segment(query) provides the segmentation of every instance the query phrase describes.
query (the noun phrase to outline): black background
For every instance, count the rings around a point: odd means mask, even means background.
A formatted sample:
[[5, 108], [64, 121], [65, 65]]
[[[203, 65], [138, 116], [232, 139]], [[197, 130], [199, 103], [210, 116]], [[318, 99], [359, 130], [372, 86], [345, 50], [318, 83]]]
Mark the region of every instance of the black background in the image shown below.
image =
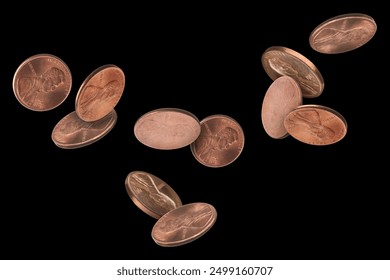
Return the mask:
[[[386, 7], [373, 1], [336, 4], [328, 3], [288, 4], [275, 1], [262, 5], [229, 4], [143, 5], [108, 3], [89, 7], [67, 6], [25, 6], [3, 11], [2, 27], [4, 31], [2, 44], [3, 58], [0, 62], [0, 88], [2, 157], [0, 199], [1, 227], [0, 259], [389, 259], [388, 200], [388, 140], [388, 49], [384, 39], [388, 35]], [[261, 119], [261, 104], [266, 91], [272, 82], [262, 67], [260, 57], [266, 48], [277, 45], [290, 48], [305, 56], [316, 65], [325, 80], [325, 88], [320, 97], [302, 100], [304, 104], [316, 104], [328, 106], [342, 114], [349, 124], [346, 138], [336, 144], [322, 147], [304, 144], [290, 137], [278, 140], [272, 139], [263, 130]], [[133, 133], [133, 127], [138, 117], [152, 109], [172, 107], [188, 110], [201, 120], [211, 114], [226, 114], [238, 121], [245, 132], [245, 144], [241, 156], [229, 166], [215, 169], [206, 167], [196, 161], [189, 148], [165, 151], [151, 149], [138, 142]], [[125, 192], [125, 178], [133, 169], [150, 172], [168, 183], [179, 195], [183, 203], [204, 202], [212, 204], [218, 211], [217, 221], [211, 230], [194, 242], [174, 248], [159, 247], [151, 238], [151, 230], [156, 221], [136, 207]], [[125, 90], [116, 108], [118, 119], [115, 128], [101, 140], [89, 146], [72, 150], [59, 149], [51, 140], [52, 129], [61, 118], [74, 110], [75, 97], [82, 82], [93, 71], [104, 64], [114, 64], [122, 68], [126, 76]], [[73, 80], [70, 96], [58, 107], [48, 112], [33, 112], [19, 104], [13, 93], [12, 80], [17, 67], [27, 58], [38, 53], [49, 53], [60, 57], [70, 68]], [[312, 50], [308, 41], [310, 32], [319, 24], [329, 18], [346, 13], [364, 13], [373, 17], [379, 28], [372, 40], [358, 49], [343, 54], [325, 55]]]

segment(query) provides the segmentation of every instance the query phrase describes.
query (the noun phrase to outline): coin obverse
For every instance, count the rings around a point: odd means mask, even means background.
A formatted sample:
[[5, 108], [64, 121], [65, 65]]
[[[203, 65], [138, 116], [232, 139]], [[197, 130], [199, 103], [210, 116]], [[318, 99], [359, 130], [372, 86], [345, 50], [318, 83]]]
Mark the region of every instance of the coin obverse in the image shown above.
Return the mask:
[[69, 95], [72, 85], [72, 78], [70, 70], [65, 62], [61, 59], [51, 54], [37, 54], [23, 61], [14, 74], [12, 86], [16, 99], [25, 107], [33, 111], [48, 111], [57, 107], [64, 102]]
[[243, 150], [245, 141], [245, 138], [243, 130], [239, 123], [234, 119], [226, 115], [220, 114], [215, 114], [205, 118], [200, 122], [201, 126], [201, 131], [199, 136], [190, 146], [191, 151], [196, 160], [200, 163], [208, 167], [217, 168], [226, 166], [234, 162], [239, 157]]
[[125, 75], [121, 68], [111, 64], [104, 65], [94, 70], [84, 81], [78, 91], [75, 102], [75, 110], [80, 119], [89, 122], [98, 120], [109, 114], [115, 107], [121, 98], [125, 85]]

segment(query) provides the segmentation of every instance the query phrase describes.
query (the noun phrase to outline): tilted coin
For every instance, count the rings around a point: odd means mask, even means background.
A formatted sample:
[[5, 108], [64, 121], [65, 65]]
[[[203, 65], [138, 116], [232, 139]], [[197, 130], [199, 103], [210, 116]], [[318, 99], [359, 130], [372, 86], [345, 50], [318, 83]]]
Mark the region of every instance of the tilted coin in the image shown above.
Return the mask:
[[111, 131], [115, 125], [117, 120], [117, 114], [114, 109], [104, 117], [96, 121], [88, 122], [81, 120], [78, 116], [75, 111], [71, 112], [60, 120], [55, 126], [52, 132], [52, 141], [59, 147], [65, 149], [71, 149], [80, 148], [91, 144], [101, 139]]
[[115, 107], [119, 101], [123, 93], [125, 85], [125, 75], [121, 68], [112, 64], [108, 64], [100, 67], [93, 71], [83, 82], [77, 94], [75, 104], [75, 110], [80, 119], [89, 122], [98, 120], [109, 114]]
[[215, 223], [217, 218], [217, 212], [214, 206], [210, 204], [202, 202], [194, 202], [196, 203], [185, 204], [168, 212], [159, 219], [157, 221], [153, 227], [151, 235], [156, 244], [165, 247], [172, 247], [184, 245], [198, 239], [211, 229]]
[[25, 59], [17, 69], [13, 78], [13, 90], [16, 97], [20, 104], [29, 109], [35, 111], [47, 111], [56, 108], [66, 100], [70, 92], [72, 84], [72, 78], [70, 70], [65, 62], [59, 58], [51, 54], [38, 54]]
[[154, 218], [158, 219], [168, 212], [182, 205], [182, 203], [176, 192], [166, 183], [155, 175], [142, 171], [132, 171], [127, 176], [125, 182], [126, 190], [134, 204], [144, 212]]
[[199, 136], [190, 146], [193, 155], [197, 161], [206, 166], [211, 167], [223, 167], [229, 165], [237, 159], [243, 150], [245, 137], [243, 130], [239, 123], [234, 119], [228, 116], [221, 114], [216, 114], [205, 118], [200, 122], [201, 126], [201, 131]]
[[197, 139], [201, 131], [199, 119], [193, 114], [185, 110], [176, 108], [160, 108], [146, 113], [137, 120], [134, 126], [134, 134], [138, 141], [149, 147], [162, 150], [169, 150], [181, 148], [187, 146]]
[[264, 69], [270, 78], [274, 80], [281, 76], [289, 76], [295, 79], [301, 87], [302, 95], [305, 98], [315, 98], [322, 94], [324, 87], [324, 81], [322, 75], [315, 65], [307, 58], [294, 50], [280, 46], [274, 46], [266, 49], [262, 54], [261, 61]]
[[275, 139], [281, 139], [289, 135], [284, 126], [284, 120], [287, 114], [297, 107], [302, 105], [302, 95], [300, 87], [296, 80], [288, 76], [281, 76], [273, 81], [273, 82], [269, 87], [264, 97], [262, 105], [261, 118], [265, 132], [271, 137]]
[[333, 144], [340, 141], [346, 136], [347, 130], [347, 123], [344, 117], [338, 112], [328, 107], [319, 105], [310, 105], [302, 105], [291, 111], [286, 117], [284, 123], [286, 129], [291, 136], [300, 141], [307, 144], [316, 145], [320, 146]]
[[374, 36], [377, 30], [377, 25], [374, 19], [369, 15], [358, 13], [351, 13], [347, 14], [344, 14], [333, 17], [323, 22], [313, 29], [309, 37], [310, 46], [315, 50], [321, 53], [328, 54], [335, 54], [344, 53], [358, 48], [369, 42]]

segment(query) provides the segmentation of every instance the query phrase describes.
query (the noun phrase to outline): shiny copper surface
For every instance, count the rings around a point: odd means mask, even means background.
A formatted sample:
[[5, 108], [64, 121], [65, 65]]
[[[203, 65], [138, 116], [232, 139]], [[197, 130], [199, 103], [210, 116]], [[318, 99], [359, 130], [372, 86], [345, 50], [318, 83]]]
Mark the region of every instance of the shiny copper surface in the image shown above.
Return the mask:
[[107, 64], [100, 67], [93, 71], [84, 81], [78, 91], [75, 102], [75, 110], [80, 119], [89, 122], [98, 120], [109, 114], [115, 107], [119, 101], [123, 93], [125, 85], [125, 75], [121, 68], [111, 64]]
[[90, 122], [85, 122], [79, 118], [75, 111], [71, 112], [59, 121], [55, 126], [52, 132], [52, 141], [59, 147], [65, 149], [74, 149], [84, 147], [93, 143], [99, 140], [106, 135], [112, 130], [116, 123], [117, 119], [117, 114], [115, 110], [113, 110], [104, 117], [96, 121]]
[[347, 123], [344, 117], [338, 112], [328, 107], [319, 105], [310, 105], [302, 105], [291, 111], [286, 117], [284, 123], [286, 129], [291, 136], [300, 141], [307, 144], [322, 146], [337, 143], [345, 137], [347, 132]]
[[144, 212], [154, 218], [158, 219], [168, 212], [182, 205], [180, 198], [174, 190], [166, 183], [155, 175], [142, 171], [131, 171], [126, 178], [125, 183], [126, 190], [134, 204]]
[[143, 144], [149, 147], [162, 150], [169, 150], [181, 148], [187, 146], [197, 139], [201, 131], [199, 119], [193, 114], [185, 110], [174, 108], [161, 108], [146, 113], [137, 120], [134, 126], [134, 133], [136, 138]]
[[351, 13], [347, 14], [344, 14], [333, 17], [323, 22], [313, 29], [309, 37], [310, 46], [315, 50], [321, 53], [328, 54], [333, 54], [344, 53], [358, 48], [369, 42], [374, 36], [377, 30], [377, 26], [375, 20], [369, 15], [357, 13]]
[[215, 223], [217, 218], [217, 211], [212, 205], [202, 202], [196, 202], [194, 203], [186, 204], [176, 208], [168, 212], [159, 219], [158, 219], [153, 228], [151, 235], [156, 244], [165, 247], [172, 247], [184, 245], [198, 239], [211, 229]]
[[294, 109], [302, 104], [302, 96], [301, 89], [296, 80], [288, 76], [281, 76], [272, 83], [265, 94], [262, 105], [261, 118], [265, 132], [271, 137], [277, 139], [281, 139], [288, 136], [287, 130], [285, 129], [284, 122], [286, 115]]
[[56, 108], [65, 101], [69, 94], [72, 86], [72, 78], [70, 70], [65, 62], [56, 56], [49, 54], [37, 54], [23, 61], [16, 71], [13, 78], [13, 90], [16, 97], [20, 104], [29, 109], [35, 111], [47, 111]]
[[262, 64], [265, 71], [272, 80], [274, 80], [281, 76], [289, 76], [295, 79], [301, 87], [302, 95], [305, 98], [315, 98], [322, 94], [324, 87], [324, 81], [322, 75], [316, 66], [307, 58], [301, 54], [291, 49], [280, 46], [274, 46], [266, 49], [263, 53], [261, 59]]
[[228, 116], [220, 114], [216, 114], [205, 118], [200, 122], [201, 126], [201, 131], [199, 136], [190, 146], [193, 155], [197, 161], [206, 166], [211, 167], [223, 167], [229, 165], [237, 159], [243, 150], [245, 139], [243, 130], [239, 123], [234, 119]]

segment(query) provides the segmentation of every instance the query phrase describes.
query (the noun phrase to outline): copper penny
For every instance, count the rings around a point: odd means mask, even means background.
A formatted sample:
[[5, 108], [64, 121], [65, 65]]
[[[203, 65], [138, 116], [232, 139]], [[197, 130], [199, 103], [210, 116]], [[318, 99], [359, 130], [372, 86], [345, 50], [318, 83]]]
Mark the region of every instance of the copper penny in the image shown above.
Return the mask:
[[134, 134], [138, 141], [149, 147], [162, 150], [169, 150], [181, 148], [187, 146], [197, 139], [201, 131], [199, 119], [193, 114], [185, 110], [174, 108], [161, 108], [146, 113], [137, 120], [134, 126]]
[[37, 54], [23, 61], [16, 71], [13, 78], [13, 90], [16, 97], [20, 104], [29, 109], [35, 111], [47, 111], [56, 108], [66, 100], [70, 92], [72, 84], [72, 78], [71, 73], [66, 63], [56, 56], [49, 54]]
[[125, 84], [125, 76], [123, 70], [113, 64], [108, 64], [98, 68], [87, 77], [82, 84], [77, 94], [75, 104], [75, 110], [80, 119], [89, 122], [98, 120], [106, 116], [113, 110], [119, 101], [123, 93]]
[[343, 116], [335, 110], [325, 106], [317, 105], [301, 105], [289, 113], [286, 117], [284, 123], [286, 129], [291, 136], [300, 141], [307, 144], [316, 145], [320, 146], [333, 144], [343, 139], [347, 132], [347, 123]]
[[207, 203], [199, 202], [186, 204], [176, 208], [168, 212], [159, 219], [158, 219], [153, 228], [151, 235], [156, 244], [165, 247], [172, 247], [184, 245], [198, 239], [211, 229], [215, 223], [217, 218], [217, 212], [214, 206]]
[[289, 136], [284, 126], [284, 120], [287, 114], [297, 107], [302, 105], [302, 95], [300, 87], [296, 80], [288, 76], [281, 76], [272, 83], [265, 94], [262, 105], [261, 118], [265, 132], [271, 137], [276, 139], [280, 139]]
[[309, 37], [310, 46], [315, 50], [321, 53], [328, 54], [333, 54], [344, 53], [358, 48], [369, 42], [375, 34], [377, 30], [377, 26], [375, 20], [371, 17], [369, 15], [357, 13], [351, 13], [349, 14], [344, 14], [333, 17], [323, 22], [313, 29]]
[[244, 146], [244, 133], [242, 128], [236, 120], [228, 116], [220, 114], [216, 114], [205, 118], [200, 122], [201, 126], [201, 131], [199, 136], [190, 146], [193, 155], [197, 161], [206, 166], [211, 167], [223, 167], [228, 165], [235, 161], [238, 158], [242, 151]]
[[324, 81], [322, 75], [315, 65], [310, 60], [294, 50], [280, 46], [273, 46], [266, 49], [262, 55], [261, 60], [264, 69], [270, 78], [274, 80], [281, 76], [289, 76], [295, 79], [301, 87], [302, 95], [305, 98], [311, 98], [318, 97], [324, 91]]
[[182, 205], [182, 203], [176, 192], [166, 183], [155, 175], [142, 171], [132, 171], [127, 175], [125, 182], [126, 190], [134, 204], [144, 212], [154, 218], [158, 219], [168, 212]]
[[52, 141], [59, 147], [65, 149], [71, 149], [80, 148], [94, 143], [102, 138], [112, 130], [116, 123], [117, 119], [117, 113], [113, 110], [104, 117], [96, 121], [90, 122], [85, 122], [79, 118], [75, 111], [70, 113], [64, 117], [57, 123], [52, 132]]

